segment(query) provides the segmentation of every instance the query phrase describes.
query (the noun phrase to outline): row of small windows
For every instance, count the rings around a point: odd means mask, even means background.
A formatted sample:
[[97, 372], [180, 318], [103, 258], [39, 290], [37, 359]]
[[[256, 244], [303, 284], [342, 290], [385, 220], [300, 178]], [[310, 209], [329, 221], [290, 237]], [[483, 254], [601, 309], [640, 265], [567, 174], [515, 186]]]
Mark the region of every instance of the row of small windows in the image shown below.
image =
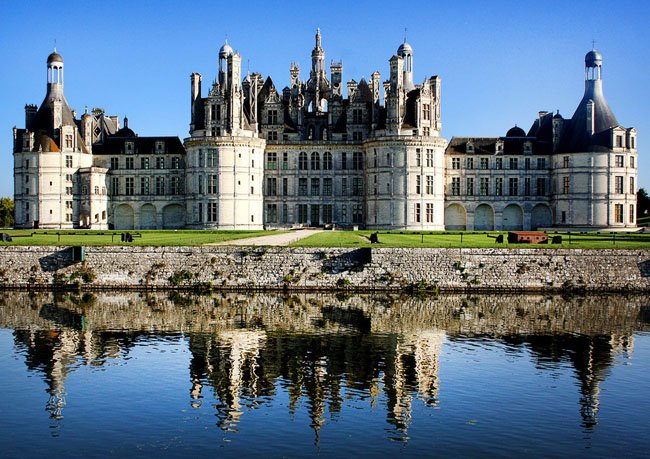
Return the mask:
[[[266, 186], [266, 196], [279, 196], [277, 195], [287, 196], [294, 194], [298, 196], [333, 196], [334, 192], [334, 179], [329, 177], [323, 178], [298, 178], [297, 184], [297, 188], [293, 194], [289, 187], [289, 182], [288, 178], [282, 178], [281, 182], [276, 177], [267, 177]], [[340, 195], [346, 196], [350, 195], [355, 196], [362, 196], [364, 191], [363, 182], [362, 177], [353, 177], [349, 181], [347, 177], [342, 177], [340, 181]], [[281, 190], [277, 187], [281, 183]]]
[[[545, 177], [538, 177], [534, 182], [528, 177], [524, 178], [523, 183], [523, 189], [520, 188], [520, 179], [516, 177], [510, 177], [506, 183], [502, 177], [493, 178], [485, 177], [480, 177], [478, 182], [472, 177], [467, 177], [465, 184], [465, 196], [491, 196], [503, 196], [505, 192], [509, 196], [529, 196], [533, 195], [540, 196], [546, 196], [547, 192], [547, 181]], [[461, 196], [461, 177], [453, 177], [451, 183], [451, 189], [446, 191], [453, 196]], [[536, 185], [534, 191], [532, 188], [533, 183]], [[504, 190], [504, 182], [507, 187]]]
[[[138, 154], [141, 152], [135, 148], [135, 142], [126, 141], [124, 147], [124, 153], [129, 154]], [[164, 142], [160, 141], [155, 142], [154, 148], [150, 153], [159, 154], [163, 154], [167, 153]]]
[[[519, 157], [508, 157], [510, 158], [496, 157], [492, 163], [492, 169], [500, 170], [504, 169], [504, 165], [507, 165], [509, 169], [514, 170], [520, 169], [521, 163]], [[476, 158], [465, 158], [465, 169], [472, 169], [477, 168], [481, 170], [486, 170], [490, 169], [490, 158], [486, 157]], [[523, 170], [531, 170], [534, 163], [537, 170], [542, 170], [546, 169], [546, 157], [538, 157], [533, 163], [532, 158], [523, 158]], [[457, 170], [461, 169], [461, 157], [452, 157], [452, 169]]]
[[[614, 204], [614, 223], [624, 223], [624, 204]], [[635, 208], [634, 204], [629, 204], [628, 223], [633, 224], [635, 221], [636, 214], [635, 213]]]
[[[429, 223], [434, 223], [434, 208], [433, 203], [425, 203], [424, 210], [425, 213], [424, 218], [424, 222]], [[422, 203], [414, 203], [414, 223], [422, 223]]]
[[[125, 157], [123, 164], [123, 169], [130, 170], [135, 169], [135, 158], [131, 157]], [[110, 170], [120, 170], [120, 157], [110, 157]], [[140, 169], [150, 169], [152, 164], [149, 157], [140, 157]], [[165, 169], [165, 157], [156, 157], [154, 164], [156, 169]], [[181, 169], [181, 157], [171, 157], [171, 169]]]
[[[614, 176], [614, 193], [621, 194], [625, 193], [624, 186], [624, 176]], [[635, 181], [635, 177], [629, 177], [629, 194], [636, 194]]]
[[[171, 177], [168, 182], [164, 177], [158, 177], [153, 178], [149, 177], [140, 177], [139, 184], [139, 190], [136, 189], [136, 182], [135, 177], [124, 177], [124, 188], [121, 187], [122, 181], [120, 177], [111, 177], [111, 195], [116, 196], [120, 195], [131, 196], [136, 195], [136, 190], [139, 191], [138, 195], [154, 195], [158, 196], [169, 195], [180, 195], [184, 193], [184, 182], [181, 177]], [[165, 187], [168, 183], [168, 188]]]
[[289, 213], [289, 206], [285, 203], [280, 205], [275, 203], [268, 203], [266, 207], [266, 221], [269, 223], [296, 223], [316, 226], [323, 224], [328, 224], [334, 222], [334, 212], [338, 209], [341, 222], [347, 222], [350, 215], [352, 223], [359, 224], [364, 223], [363, 204], [357, 204], [348, 205], [344, 204], [297, 204], [294, 209], [294, 215], [292, 219]]
[[[325, 152], [321, 155], [318, 151], [310, 154], [306, 152], [300, 152], [298, 156], [298, 170], [334, 170], [334, 165], [333, 154], [330, 152]], [[341, 170], [363, 170], [363, 154], [360, 152], [355, 152], [350, 155], [346, 152], [341, 152], [339, 159], [338, 168]], [[267, 157], [266, 166], [267, 170], [277, 170], [279, 165], [282, 170], [289, 170], [289, 156], [288, 152], [283, 152], [280, 165], [278, 162], [279, 158], [277, 152], [268, 152]]]

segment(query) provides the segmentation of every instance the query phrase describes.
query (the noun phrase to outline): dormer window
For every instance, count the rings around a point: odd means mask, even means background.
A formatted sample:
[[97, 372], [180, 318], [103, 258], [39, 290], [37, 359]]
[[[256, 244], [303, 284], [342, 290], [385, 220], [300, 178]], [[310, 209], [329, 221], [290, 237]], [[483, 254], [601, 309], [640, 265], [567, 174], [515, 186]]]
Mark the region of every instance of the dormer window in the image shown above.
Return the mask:
[[125, 153], [128, 154], [133, 154], [134, 152], [134, 143], [132, 142], [125, 142]]
[[164, 142], [162, 141], [157, 141], [155, 144], [155, 149], [156, 153], [164, 153]]
[[532, 144], [529, 142], [525, 142], [524, 145], [524, 153], [531, 153], [532, 149]]
[[466, 152], [471, 154], [474, 153], [474, 147], [472, 143], [470, 142], [468, 142], [466, 146]]

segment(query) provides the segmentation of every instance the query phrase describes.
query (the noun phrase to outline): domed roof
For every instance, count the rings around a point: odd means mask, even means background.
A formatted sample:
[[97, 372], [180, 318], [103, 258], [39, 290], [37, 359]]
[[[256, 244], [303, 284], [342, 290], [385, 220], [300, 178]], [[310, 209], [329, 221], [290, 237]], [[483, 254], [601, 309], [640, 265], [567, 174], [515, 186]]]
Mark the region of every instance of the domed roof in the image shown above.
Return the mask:
[[585, 63], [586, 67], [593, 67], [602, 65], [602, 54], [597, 51], [594, 48], [585, 55]]
[[515, 126], [507, 131], [506, 136], [507, 137], [526, 137], [526, 135], [525, 131], [521, 128], [515, 125]]
[[55, 51], [51, 53], [48, 57], [47, 62], [49, 64], [54, 62], [58, 62], [63, 63], [63, 59], [61, 55], [58, 53]]
[[408, 53], [408, 54], [412, 54], [413, 50], [411, 46], [408, 42], [404, 41], [399, 47], [397, 51], [397, 56], [402, 56]]
[[234, 52], [231, 46], [226, 41], [224, 45], [220, 48], [219, 55], [221, 57], [227, 57], [233, 54], [234, 54]]

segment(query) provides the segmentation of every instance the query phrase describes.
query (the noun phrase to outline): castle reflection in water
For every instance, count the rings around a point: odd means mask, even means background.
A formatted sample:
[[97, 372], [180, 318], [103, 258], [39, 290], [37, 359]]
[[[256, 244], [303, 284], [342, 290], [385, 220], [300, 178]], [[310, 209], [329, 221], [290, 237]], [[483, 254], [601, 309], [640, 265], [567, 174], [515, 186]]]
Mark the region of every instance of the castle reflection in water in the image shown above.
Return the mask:
[[483, 337], [531, 354], [538, 368], [551, 371], [559, 365], [570, 364], [578, 381], [580, 413], [584, 429], [591, 429], [598, 423], [599, 389], [615, 359], [632, 354], [634, 331], [648, 329], [650, 312], [646, 298], [613, 296], [574, 298], [539, 296], [447, 296], [427, 298], [382, 295], [350, 296], [315, 294], [285, 296], [272, 294], [197, 296], [173, 294], [104, 293], [62, 296], [4, 291], [0, 296], [0, 327], [14, 329], [14, 342], [29, 369], [41, 373], [48, 386], [49, 399], [47, 409], [53, 419], [62, 419], [66, 400], [65, 378], [81, 365], [101, 366], [126, 355], [142, 340], [165, 337], [187, 340], [191, 357], [188, 377], [189, 405], [201, 410], [206, 391], [213, 391], [219, 427], [234, 431], [245, 412], [265, 404], [283, 389], [289, 396], [288, 410], [294, 411], [302, 403], [307, 409], [316, 437], [326, 418], [340, 412], [344, 397], [355, 397], [374, 408], [379, 397], [386, 399], [386, 419], [395, 435], [407, 436], [413, 401], [418, 398], [431, 407], [439, 403], [441, 349], [444, 342]]

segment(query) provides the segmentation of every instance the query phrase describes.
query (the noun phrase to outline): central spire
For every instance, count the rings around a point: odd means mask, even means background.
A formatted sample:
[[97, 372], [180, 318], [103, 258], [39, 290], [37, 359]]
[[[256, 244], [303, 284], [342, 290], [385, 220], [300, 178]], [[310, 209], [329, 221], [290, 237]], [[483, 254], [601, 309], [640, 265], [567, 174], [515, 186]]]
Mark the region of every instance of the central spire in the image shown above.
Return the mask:
[[316, 35], [316, 44], [315, 49], [322, 49], [321, 46], [321, 37], [320, 28], [317, 28]]

